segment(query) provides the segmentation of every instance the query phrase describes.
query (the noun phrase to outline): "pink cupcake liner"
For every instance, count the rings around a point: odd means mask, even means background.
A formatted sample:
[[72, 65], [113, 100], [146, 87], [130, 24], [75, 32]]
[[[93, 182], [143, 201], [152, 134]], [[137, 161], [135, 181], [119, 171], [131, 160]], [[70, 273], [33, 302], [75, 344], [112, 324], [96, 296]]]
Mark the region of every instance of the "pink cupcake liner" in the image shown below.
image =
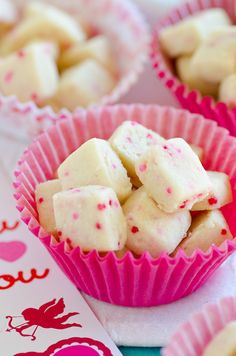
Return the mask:
[[[205, 253], [197, 249], [191, 257], [186, 256], [182, 250], [175, 257], [171, 257], [164, 253], [157, 259], [153, 259], [148, 253], [144, 253], [140, 258], [135, 258], [129, 251], [122, 259], [118, 259], [114, 253], [109, 251], [103, 258], [94, 250], [88, 253], [83, 253], [78, 247], [69, 252], [65, 250], [64, 242], [56, 243], [52, 238], [39, 224], [34, 197], [35, 185], [53, 177], [53, 173], [65, 158], [85, 141], [92, 137], [97, 137], [107, 139], [118, 126], [125, 120], [134, 120], [156, 131], [167, 138], [180, 136], [192, 143], [202, 146], [205, 152], [205, 168], [213, 170], [225, 171], [231, 178], [233, 188], [236, 182], [236, 138], [231, 137], [226, 129], [218, 127], [215, 122], [206, 119], [199, 115], [191, 114], [186, 111], [152, 105], [140, 105], [119, 105], [111, 107], [92, 108], [87, 111], [82, 111], [66, 120], [59, 121], [36, 139], [27, 149], [20, 159], [18, 167], [15, 173], [16, 179], [14, 184], [17, 207], [20, 212], [22, 220], [27, 224], [30, 231], [38, 237], [74, 284], [84, 292], [98, 299], [111, 303], [128, 306], [153, 306], [171, 302], [192, 293], [206, 281], [212, 274], [236, 249], [235, 239], [226, 241], [219, 247], [213, 246]], [[234, 201], [222, 210], [228, 222], [233, 235], [236, 236], [236, 191], [234, 190]]]
[[201, 356], [207, 345], [216, 335], [222, 329], [231, 321], [236, 321], [236, 297], [231, 296], [222, 299], [215, 304], [209, 304], [201, 311], [193, 314], [188, 321], [179, 326], [178, 330], [172, 337], [169, 344], [162, 352], [162, 356]]
[[[78, 16], [91, 25], [99, 32], [106, 34], [114, 45], [114, 52], [120, 73], [120, 78], [118, 84], [110, 94], [103, 97], [96, 105], [112, 104], [118, 101], [136, 82], [144, 67], [144, 65], [148, 58], [148, 49], [150, 41], [150, 36], [148, 26], [135, 5], [128, 0], [72, 0], [68, 1], [62, 0], [44, 0], [44, 1], [63, 9], [73, 16]], [[26, 139], [31, 138], [40, 133], [57, 120], [66, 117], [70, 114], [67, 109], [63, 109], [57, 115], [50, 106], [41, 109], [33, 102], [22, 103], [15, 97], [0, 96], [0, 132], [9, 134], [20, 139]], [[15, 0], [14, 3], [20, 11], [29, 0]]]
[[204, 96], [197, 90], [192, 90], [188, 89], [187, 85], [183, 84], [175, 74], [170, 69], [171, 65], [167, 61], [161, 50], [159, 40], [158, 40], [160, 31], [167, 26], [174, 24], [200, 11], [212, 8], [224, 8], [235, 24], [236, 19], [235, 14], [235, 0], [194, 0], [176, 8], [157, 25], [153, 34], [151, 54], [152, 63], [157, 76], [173, 94], [182, 107], [193, 113], [198, 113], [206, 117], [215, 121], [220, 125], [228, 129], [232, 135], [236, 136], [236, 108], [230, 109], [224, 102], [215, 102], [212, 96]]

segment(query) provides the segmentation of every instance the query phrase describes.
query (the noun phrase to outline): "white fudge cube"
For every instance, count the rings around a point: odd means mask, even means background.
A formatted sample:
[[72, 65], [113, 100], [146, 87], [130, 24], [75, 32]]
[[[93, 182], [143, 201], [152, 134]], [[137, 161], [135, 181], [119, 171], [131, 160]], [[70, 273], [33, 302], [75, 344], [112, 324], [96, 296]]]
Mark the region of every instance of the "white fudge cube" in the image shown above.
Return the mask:
[[232, 200], [232, 191], [230, 182], [229, 177], [225, 173], [212, 171], [207, 171], [207, 173], [210, 179], [212, 186], [210, 193], [206, 198], [199, 202], [195, 204], [194, 205], [191, 210], [194, 211], [209, 210], [218, 209], [231, 202]]
[[59, 55], [59, 48], [56, 42], [49, 41], [45, 40], [36, 39], [31, 42], [29, 42], [25, 48], [26, 49], [33, 49], [40, 50], [46, 54], [47, 54], [53, 58], [55, 60], [57, 60]]
[[111, 188], [99, 186], [86, 186], [58, 193], [53, 198], [56, 225], [59, 238], [64, 240], [74, 247], [79, 245], [83, 251], [88, 251], [94, 249], [101, 251], [119, 250], [123, 248], [127, 238], [125, 218], [115, 192]]
[[2, 43], [1, 51], [3, 54], [11, 52], [23, 47], [28, 42], [36, 38], [42, 38], [51, 40], [57, 42], [62, 48], [66, 48], [72, 44], [85, 39], [85, 35], [77, 22], [73, 18], [73, 17], [59, 9], [47, 4], [38, 1], [28, 2], [25, 11], [35, 15], [33, 16], [27, 16], [7, 35]]
[[161, 143], [165, 141], [162, 137], [155, 132], [150, 130], [134, 121], [125, 121], [116, 129], [112, 135], [109, 140], [110, 144], [121, 160], [128, 173], [131, 178], [131, 180], [135, 182], [134, 186], [139, 186], [139, 180], [135, 171], [135, 164], [137, 161], [150, 146], [155, 144], [159, 141]]
[[80, 106], [86, 107], [91, 104], [97, 103], [102, 97], [110, 93], [113, 89], [116, 83], [114, 78], [108, 70], [107, 70], [97, 62], [94, 60], [90, 59], [85, 61], [80, 64], [70, 68], [63, 72], [60, 80], [58, 90], [56, 94], [56, 100], [63, 106], [73, 111], [75, 109]]
[[168, 140], [162, 144], [157, 144], [149, 148], [137, 162], [135, 166], [137, 175], [148, 193], [156, 202], [161, 209], [167, 212], [172, 212], [183, 209], [190, 209], [195, 203], [204, 199], [209, 194], [211, 187], [211, 182], [199, 159], [188, 144], [181, 137]]
[[203, 162], [204, 152], [203, 148], [199, 146], [193, 144], [189, 144], [191, 148], [198, 157], [201, 162]]
[[205, 356], [214, 356], [218, 355], [223, 356], [232, 356], [236, 355], [236, 321], [231, 321], [220, 331], [219, 331], [213, 339], [209, 342], [202, 355]]
[[226, 12], [222, 9], [215, 8], [209, 10], [203, 11], [196, 15], [186, 19], [176, 24], [166, 28], [161, 31], [160, 38], [161, 44], [165, 52], [171, 57], [177, 57], [183, 55], [192, 54], [206, 37], [212, 32], [217, 29], [221, 27], [229, 26], [231, 23], [230, 19]]
[[105, 67], [111, 72], [115, 72], [115, 66], [114, 62], [115, 60], [112, 53], [111, 46], [107, 37], [103, 35], [99, 35], [88, 40], [88, 41], [77, 43], [67, 50], [63, 52], [59, 60], [59, 68], [64, 69], [77, 64], [84, 60], [91, 58], [97, 61]]
[[218, 210], [211, 210], [213, 211], [203, 212], [194, 217], [192, 224], [189, 230], [188, 236], [182, 241], [178, 247], [179, 248], [183, 249], [185, 253], [189, 256], [198, 248], [203, 251], [206, 252], [213, 244], [217, 246], [221, 245], [226, 239], [232, 239], [232, 235], [230, 231], [229, 227], [222, 213]]
[[192, 58], [191, 64], [192, 70], [196, 76], [203, 80], [217, 84], [218, 84], [224, 79], [231, 74], [235, 73], [236, 69], [236, 62], [235, 58], [236, 54], [236, 26], [231, 26], [231, 27], [223, 29], [219, 31], [212, 33], [207, 39], [197, 50], [194, 54]]
[[123, 210], [127, 221], [127, 236], [128, 236], [126, 245], [130, 250], [139, 255], [146, 251], [150, 253], [152, 257], [157, 258], [164, 251], [168, 253], [172, 253], [183, 238], [184, 238], [191, 223], [191, 216], [189, 212], [185, 210], [170, 214], [171, 213], [166, 213], [158, 208], [157, 204], [148, 196], [144, 188], [142, 187], [133, 193], [123, 206]]
[[193, 69], [191, 63], [192, 57], [186, 56], [182, 56], [184, 57], [179, 57], [176, 61], [176, 67], [177, 73], [180, 79], [183, 83], [187, 84], [189, 88], [193, 90], [194, 89], [199, 90], [202, 94], [203, 95], [210, 95], [215, 96], [218, 94], [219, 84], [215, 83], [208, 82], [200, 78], [197, 74]]
[[232, 74], [224, 79], [221, 83], [219, 93], [219, 101], [225, 102], [228, 106], [232, 108], [232, 107], [236, 106], [236, 74]]
[[53, 179], [55, 180], [50, 180], [39, 184], [36, 186], [35, 195], [35, 199], [37, 207], [37, 209], [39, 217], [39, 221], [42, 226], [48, 233], [55, 234], [56, 232], [56, 227], [53, 208], [53, 195], [61, 191], [61, 185], [59, 180], [57, 179]]
[[54, 60], [51, 55], [42, 50], [41, 45], [35, 46], [23, 49], [15, 53], [3, 58], [0, 62], [0, 90], [5, 95], [16, 95], [20, 101], [24, 101], [33, 100], [37, 102], [53, 95], [57, 89], [58, 79], [58, 71]]
[[106, 141], [101, 139], [94, 138], [87, 141], [69, 156], [60, 166], [58, 170], [58, 176], [61, 181], [63, 190], [74, 188], [85, 185], [99, 185], [111, 187], [116, 193], [120, 201], [124, 201], [131, 193], [131, 184], [126, 171], [117, 155], [112, 149], [110, 144]]

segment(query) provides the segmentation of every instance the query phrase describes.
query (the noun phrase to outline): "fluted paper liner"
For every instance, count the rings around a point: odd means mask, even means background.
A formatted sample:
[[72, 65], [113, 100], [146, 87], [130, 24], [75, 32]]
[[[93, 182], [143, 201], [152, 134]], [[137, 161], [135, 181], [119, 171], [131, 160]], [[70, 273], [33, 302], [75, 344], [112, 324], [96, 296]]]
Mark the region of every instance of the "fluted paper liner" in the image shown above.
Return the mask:
[[221, 299], [218, 303], [205, 306], [203, 310], [192, 315], [188, 321], [179, 326], [178, 330], [172, 337], [168, 346], [162, 352], [162, 356], [201, 356], [207, 345], [216, 335], [219, 332], [231, 321], [236, 321], [236, 297], [231, 296]]
[[[137, 105], [119, 105], [114, 107], [92, 108], [66, 120], [59, 121], [33, 142], [21, 157], [15, 176], [15, 196], [21, 217], [28, 227], [42, 242], [67, 275], [79, 289], [96, 298], [111, 303], [129, 306], [153, 306], [174, 301], [191, 293], [203, 284], [236, 248], [235, 241], [226, 241], [220, 247], [212, 246], [206, 254], [199, 250], [195, 251], [191, 257], [187, 257], [182, 250], [173, 258], [164, 253], [158, 259], [153, 259], [148, 253], [144, 253], [140, 258], [135, 258], [129, 251], [122, 259], [118, 259], [114, 253], [109, 251], [103, 258], [94, 250], [88, 253], [83, 253], [78, 247], [71, 251], [65, 251], [64, 242], [56, 243], [43, 229], [39, 224], [34, 197], [34, 192], [36, 184], [51, 178], [62, 161], [85, 141], [92, 137], [97, 137], [107, 139], [124, 120], [135, 120], [157, 132], [167, 138], [180, 136], [192, 143], [203, 147], [205, 154], [205, 165], [207, 169], [223, 171], [230, 175], [233, 186], [236, 181], [236, 139], [230, 136], [224, 128], [217, 127], [216, 123], [185, 111], [165, 107]], [[236, 233], [236, 200], [224, 208], [224, 213], [234, 237]]]
[[198, 113], [208, 118], [216, 121], [220, 125], [228, 129], [232, 135], [236, 136], [236, 108], [230, 109], [224, 102], [217, 102], [210, 96], [204, 96], [197, 90], [192, 90], [188, 89], [187, 85], [183, 84], [177, 76], [171, 70], [164, 55], [161, 50], [159, 40], [159, 34], [162, 29], [168, 26], [176, 23], [200, 11], [212, 8], [224, 8], [235, 24], [235, 0], [193, 0], [189, 2], [181, 5], [172, 11], [162, 20], [158, 23], [153, 33], [151, 56], [152, 63], [157, 76], [174, 95], [182, 107], [193, 113]]
[[[68, 1], [64, 0], [46, 0], [44, 1], [63, 9], [73, 16], [81, 18], [100, 32], [106, 34], [114, 45], [113, 48], [120, 75], [117, 85], [111, 93], [103, 97], [96, 105], [112, 104], [118, 101], [122, 96], [128, 92], [130, 88], [137, 80], [141, 72], [148, 57], [148, 50], [150, 39], [148, 27], [135, 5], [129, 0], [72, 0]], [[58, 119], [63, 118], [69, 115], [69, 111], [62, 108], [61, 113], [57, 116], [50, 105], [41, 109], [33, 102], [22, 103], [14, 96], [0, 96], [0, 132], [10, 134], [17, 138], [26, 139], [31, 138], [40, 133]], [[29, 1], [27, 0], [15, 0], [14, 4], [20, 9]]]

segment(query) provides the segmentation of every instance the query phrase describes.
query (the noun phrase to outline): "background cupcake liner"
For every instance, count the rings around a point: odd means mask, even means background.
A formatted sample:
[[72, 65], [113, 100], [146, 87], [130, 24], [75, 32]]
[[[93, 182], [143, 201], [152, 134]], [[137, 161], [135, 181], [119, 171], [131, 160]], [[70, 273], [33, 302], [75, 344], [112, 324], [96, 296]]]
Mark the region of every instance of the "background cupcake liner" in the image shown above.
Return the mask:
[[236, 297], [227, 297], [222, 299], [216, 304], [208, 304], [203, 310], [192, 315], [189, 320], [181, 325], [176, 333], [172, 337], [169, 344], [162, 352], [162, 356], [200, 356], [208, 344], [214, 337], [221, 330], [226, 326], [226, 324], [232, 321], [236, 321]]
[[176, 23], [200, 11], [212, 8], [221, 8], [225, 9], [235, 24], [236, 19], [235, 4], [235, 0], [194, 0], [179, 6], [179, 7], [174, 10], [159, 23], [156, 27], [153, 34], [151, 56], [152, 63], [157, 76], [174, 95], [182, 107], [193, 113], [198, 113], [208, 118], [216, 121], [220, 125], [228, 129], [232, 135], [236, 135], [236, 108], [230, 109], [228, 107], [225, 103], [219, 102], [216, 103], [212, 97], [208, 96], [203, 96], [199, 91], [188, 89], [187, 85], [181, 83], [177, 76], [171, 71], [171, 65], [167, 61], [161, 50], [159, 40], [158, 41], [160, 30], [163, 28]]
[[[143, 68], [148, 56], [148, 48], [150, 39], [148, 27], [135, 5], [128, 0], [72, 0], [68, 1], [64, 0], [44, 0], [45, 3], [49, 3], [65, 10], [73, 16], [77, 16], [90, 24], [97, 30], [102, 33], [106, 34], [114, 45], [114, 53], [121, 75], [119, 82], [112, 92], [108, 95], [103, 97], [97, 105], [111, 104], [117, 102], [130, 88], [137, 80]], [[51, 107], [40, 109], [32, 102], [21, 104], [15, 96], [9, 97], [0, 96], [0, 132], [6, 133], [18, 138], [24, 139], [31, 138], [52, 124], [56, 119], [67, 116], [69, 112], [65, 109], [61, 111], [59, 115], [56, 115]], [[20, 11], [29, 0], [14, 0], [14, 4], [18, 7]]]
[[[53, 177], [53, 173], [62, 161], [83, 142], [94, 136], [107, 139], [118, 125], [125, 120], [135, 120], [156, 131], [167, 138], [181, 136], [192, 143], [202, 146], [205, 151], [205, 165], [207, 169], [224, 171], [229, 174], [232, 180], [233, 188], [236, 181], [236, 139], [230, 136], [226, 129], [218, 127], [215, 122], [205, 119], [201, 116], [191, 114], [186, 111], [156, 106], [132, 105], [119, 105], [114, 107], [92, 108], [87, 111], [83, 111], [67, 120], [62, 120], [58, 122], [35, 140], [24, 153], [15, 172], [16, 180], [14, 184], [18, 210], [21, 212], [21, 217], [31, 230], [42, 242], [75, 285], [87, 294], [104, 301], [116, 304], [130, 306], [151, 306], [171, 302], [189, 294], [201, 286], [232, 252], [236, 250], [235, 240], [223, 243], [220, 248], [212, 246], [206, 254], [198, 250], [189, 258], [181, 251], [173, 258], [164, 253], [159, 259], [152, 259], [148, 253], [143, 254], [140, 258], [134, 258], [129, 252], [120, 260], [112, 251], [102, 258], [95, 250], [85, 254], [78, 247], [71, 251], [64, 252], [64, 243], [54, 243], [51, 238], [39, 225], [34, 198], [34, 191], [37, 183]], [[236, 236], [236, 193], [234, 190], [235, 200], [223, 210], [234, 236]]]

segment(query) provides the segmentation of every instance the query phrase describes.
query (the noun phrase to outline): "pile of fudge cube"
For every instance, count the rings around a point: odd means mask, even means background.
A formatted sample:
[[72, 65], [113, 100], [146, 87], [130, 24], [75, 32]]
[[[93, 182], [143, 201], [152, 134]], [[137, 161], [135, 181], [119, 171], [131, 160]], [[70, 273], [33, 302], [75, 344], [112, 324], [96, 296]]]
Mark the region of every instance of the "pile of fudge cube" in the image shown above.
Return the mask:
[[124, 121], [114, 132], [108, 140], [93, 137], [84, 143], [64, 160], [55, 173], [57, 178], [36, 185], [35, 197], [41, 226], [58, 241], [65, 241], [67, 247], [72, 249], [78, 246], [86, 252], [96, 249], [99, 253], [114, 251], [120, 259], [130, 250], [136, 257], [148, 252], [153, 258], [157, 258], [164, 252], [173, 256], [181, 247], [189, 257], [197, 248], [205, 252], [213, 245], [219, 246], [227, 239], [232, 239], [232, 235], [220, 208], [232, 201], [232, 192], [229, 178], [224, 172], [206, 171], [201, 163], [204, 153], [202, 148], [188, 143], [182, 138], [165, 139], [155, 132], [134, 121]]
[[163, 52], [174, 61], [174, 66], [181, 81], [187, 84], [190, 89], [197, 89], [204, 95], [210, 95], [221, 101], [225, 102], [231, 107], [236, 105], [236, 27], [225, 10], [221, 8], [213, 8], [201, 11], [192, 16], [188, 17], [177, 23], [169, 26], [161, 30], [160, 35], [160, 41]]

